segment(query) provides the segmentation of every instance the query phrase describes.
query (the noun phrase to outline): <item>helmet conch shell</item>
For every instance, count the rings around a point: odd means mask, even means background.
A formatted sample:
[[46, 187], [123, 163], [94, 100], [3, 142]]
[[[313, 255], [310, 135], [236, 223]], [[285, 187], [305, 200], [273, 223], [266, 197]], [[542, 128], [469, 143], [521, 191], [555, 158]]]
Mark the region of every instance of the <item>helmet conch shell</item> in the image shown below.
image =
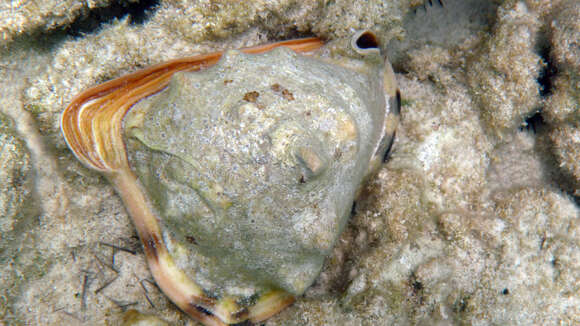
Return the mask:
[[[66, 142], [77, 158], [85, 165], [104, 174], [114, 186], [124, 203], [142, 241], [150, 270], [161, 290], [184, 312], [205, 325], [217, 326], [234, 324], [246, 321], [257, 322], [263, 321], [294, 302], [294, 296], [286, 291], [274, 287], [249, 301], [233, 296], [216, 297], [208, 295], [205, 289], [183, 271], [174, 260], [165, 242], [159, 221], [151, 202], [130, 165], [124, 138], [123, 119], [136, 103], [167, 88], [174, 73], [184, 71], [202, 71], [216, 64], [222, 56], [222, 51], [210, 54], [179, 59], [160, 64], [110, 81], [87, 90], [75, 97], [62, 114], [61, 127]], [[375, 142], [368, 166], [375, 168], [390, 146], [398, 118], [398, 108], [393, 108], [391, 114], [385, 114], [384, 107], [380, 124], [382, 129], [372, 133], [376, 139], [380, 133], [390, 135]], [[299, 54], [308, 55], [324, 46], [319, 38], [304, 38], [242, 49], [242, 53], [253, 54], [267, 52], [280, 47], [286, 47]], [[315, 177], [324, 173], [328, 158], [307, 146], [298, 147], [296, 154], [308, 177]], [[365, 31], [356, 34], [356, 39], [352, 45], [357, 55], [381, 57], [374, 34]], [[392, 71], [388, 65], [385, 77], [384, 90], [387, 96], [394, 96], [395, 86]], [[342, 126], [346, 138], [355, 138], [358, 130], [347, 122]]]
[[[263, 296], [258, 304], [249, 309], [238, 307], [234, 300], [223, 299], [219, 302], [206, 296], [201, 288], [176, 267], [167, 251], [157, 222], [128, 162], [122, 135], [122, 120], [127, 112], [136, 102], [165, 88], [174, 73], [180, 71], [197, 71], [216, 64], [223, 52], [215, 53], [179, 59], [160, 64], [105, 83], [87, 90], [74, 98], [62, 114], [61, 123], [62, 132], [68, 145], [79, 160], [87, 166], [103, 173], [110, 179], [122, 198], [136, 226], [144, 247], [148, 263], [156, 282], [167, 296], [181, 309], [192, 317], [207, 325], [225, 325], [249, 320], [256, 322], [266, 319], [293, 302], [293, 297], [281, 291], [273, 291]], [[323, 43], [317, 38], [307, 38], [264, 45], [241, 50], [246, 53], [262, 53], [281, 46], [287, 47], [297, 52], [309, 52], [320, 48]]]

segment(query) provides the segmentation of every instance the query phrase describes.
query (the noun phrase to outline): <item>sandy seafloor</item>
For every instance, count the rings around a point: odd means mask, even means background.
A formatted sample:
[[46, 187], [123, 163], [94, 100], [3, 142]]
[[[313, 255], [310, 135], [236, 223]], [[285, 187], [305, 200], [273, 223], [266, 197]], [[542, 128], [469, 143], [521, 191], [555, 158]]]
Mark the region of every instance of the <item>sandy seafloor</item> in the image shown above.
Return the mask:
[[[347, 37], [354, 30], [371, 27], [385, 40], [391, 39], [388, 49], [403, 98], [402, 118], [390, 160], [367, 186], [350, 221], [316, 283], [294, 305], [267, 321], [265, 325], [580, 325], [580, 6], [577, 0], [479, 1], [446, 0], [443, 4], [418, 1], [259, 1], [242, 4], [234, 1], [164, 1], [160, 2], [51, 0], [42, 1], [4, 0], [0, 5], [0, 325], [121, 325], [130, 308], [150, 316], [139, 325], [198, 325], [171, 305], [153, 284], [138, 239], [120, 199], [103, 177], [81, 165], [67, 148], [59, 130], [59, 115], [74, 95], [91, 86], [164, 60], [227, 48], [235, 48], [296, 37], [316, 35], [328, 39]], [[126, 318], [126, 325], [137, 325], [138, 318]]]

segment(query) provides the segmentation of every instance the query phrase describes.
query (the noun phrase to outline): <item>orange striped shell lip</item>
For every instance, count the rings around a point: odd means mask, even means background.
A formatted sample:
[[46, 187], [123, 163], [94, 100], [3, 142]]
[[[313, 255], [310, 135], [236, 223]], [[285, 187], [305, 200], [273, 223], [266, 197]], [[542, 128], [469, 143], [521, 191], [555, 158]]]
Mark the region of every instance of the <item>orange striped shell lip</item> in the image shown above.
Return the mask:
[[[214, 53], [177, 59], [156, 65], [104, 83], [89, 89], [76, 96], [61, 114], [61, 127], [63, 135], [69, 147], [80, 161], [89, 167], [104, 173], [111, 173], [128, 165], [125, 150], [122, 139], [122, 120], [124, 116], [133, 105], [140, 100], [161, 91], [167, 86], [172, 75], [179, 71], [198, 71], [213, 66], [220, 58], [223, 52]], [[318, 49], [324, 44], [319, 38], [305, 38], [262, 45], [241, 50], [242, 52], [254, 54], [266, 52], [278, 47], [287, 47], [299, 53], [308, 53]]]

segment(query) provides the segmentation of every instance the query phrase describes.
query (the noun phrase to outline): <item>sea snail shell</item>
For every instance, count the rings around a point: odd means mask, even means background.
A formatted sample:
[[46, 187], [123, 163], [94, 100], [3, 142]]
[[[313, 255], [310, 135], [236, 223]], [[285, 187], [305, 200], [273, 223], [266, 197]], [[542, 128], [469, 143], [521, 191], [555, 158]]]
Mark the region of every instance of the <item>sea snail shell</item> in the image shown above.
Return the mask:
[[[113, 80], [87, 90], [75, 97], [62, 114], [61, 126], [66, 142], [75, 155], [83, 164], [104, 174], [114, 186], [121, 197], [136, 227], [144, 248], [150, 270], [160, 288], [180, 309], [205, 325], [222, 325], [235, 324], [248, 320], [252, 322], [263, 321], [295, 301], [294, 295], [275, 287], [268, 291], [262, 292], [250, 302], [234, 296], [215, 297], [209, 295], [177, 265], [168, 250], [157, 216], [147, 195], [130, 165], [123, 136], [123, 120], [129, 110], [140, 100], [164, 90], [175, 73], [181, 71], [199, 71], [215, 65], [222, 56], [221, 52], [169, 61]], [[379, 103], [383, 103], [379, 116], [381, 120], [375, 124], [380, 129], [370, 133], [374, 142], [365, 166], [369, 169], [376, 169], [390, 148], [398, 120], [400, 99], [394, 80], [393, 73], [387, 61], [384, 65], [384, 79], [379, 82]], [[282, 47], [288, 48], [299, 54], [308, 55], [324, 46], [319, 38], [306, 38], [264, 45], [241, 50], [245, 54], [258, 54]], [[328, 158], [318, 154], [307, 147], [300, 147], [297, 151], [297, 156], [305, 169], [307, 178], [314, 178], [323, 173]], [[351, 47], [359, 56], [373, 56], [380, 58], [377, 39], [371, 32], [361, 31], [352, 38]], [[346, 125], [350, 135], [356, 135], [357, 129]], [[364, 67], [356, 65], [351, 69], [364, 71]], [[285, 94], [287, 99], [293, 99], [291, 94]], [[251, 93], [247, 100], [252, 100]]]

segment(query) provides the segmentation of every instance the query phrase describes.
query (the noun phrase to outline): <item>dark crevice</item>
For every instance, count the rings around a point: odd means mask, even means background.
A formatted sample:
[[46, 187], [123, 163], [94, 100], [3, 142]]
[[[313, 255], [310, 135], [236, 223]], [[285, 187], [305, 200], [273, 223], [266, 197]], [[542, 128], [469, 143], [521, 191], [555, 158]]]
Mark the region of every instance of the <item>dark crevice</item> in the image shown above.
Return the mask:
[[423, 305], [425, 301], [424, 290], [424, 286], [420, 280], [418, 280], [416, 274], [412, 272], [409, 279], [409, 282], [413, 296], [417, 299], [416, 303], [420, 304], [418, 305]]
[[568, 171], [561, 168], [556, 151], [557, 146], [551, 138], [550, 133], [552, 127], [544, 122], [540, 112], [525, 120], [529, 124], [525, 128], [534, 133], [535, 137], [537, 138], [536, 149], [540, 154], [539, 159], [540, 157], [543, 172], [547, 181], [554, 187], [569, 195], [576, 205], [580, 206], [580, 197], [576, 192], [580, 184], [574, 176]]
[[352, 216], [356, 215], [357, 210], [356, 210], [357, 208], [356, 201], [354, 201], [351, 207], [351, 212], [350, 216], [352, 217]]
[[130, 25], [137, 25], [145, 23], [152, 15], [156, 8], [159, 4], [161, 0], [141, 0], [135, 3], [124, 0], [117, 0], [106, 7], [100, 7], [91, 9], [80, 14], [70, 24], [47, 30], [40, 28], [17, 36], [1, 51], [11, 51], [19, 47], [34, 48], [38, 51], [50, 51], [64, 41], [72, 37], [81, 37], [88, 34], [97, 33], [103, 25], [112, 23], [117, 19], [122, 19], [128, 16]]
[[207, 316], [213, 316], [213, 314], [208, 310], [200, 306], [196, 305], [194, 305], [194, 308], [198, 311]]
[[[520, 128], [521, 131], [526, 130], [534, 133], [538, 140], [538, 149], [542, 154], [542, 159], [547, 178], [551, 181], [552, 185], [570, 196], [576, 205], [580, 206], [580, 197], [577, 193], [579, 183], [570, 172], [564, 170], [559, 166], [558, 155], [555, 151], [557, 146], [549, 135], [553, 126], [548, 125], [544, 120], [542, 116], [542, 108], [539, 108], [536, 112], [525, 120], [524, 126]], [[558, 73], [558, 69], [551, 56], [551, 46], [549, 38], [545, 31], [539, 31], [536, 43], [536, 52], [541, 58], [543, 66], [537, 79], [539, 86], [539, 93], [542, 98], [551, 97], [553, 90], [553, 81]]]
[[542, 107], [533, 114], [524, 120], [521, 127], [519, 127], [519, 132], [528, 132], [536, 138], [536, 150], [540, 153], [540, 157], [543, 172], [547, 181], [553, 186], [568, 194], [574, 200], [576, 204], [580, 206], [580, 197], [574, 193], [578, 187], [578, 183], [574, 177], [568, 172], [559, 167], [558, 155], [555, 151], [556, 145], [550, 137], [550, 133], [552, 128], [544, 119], [542, 115]]
[[537, 51], [541, 58], [544, 64], [537, 79], [537, 81], [540, 86], [539, 90], [540, 96], [545, 97], [552, 95], [552, 81], [555, 75], [558, 73], [557, 68], [554, 64], [550, 56], [551, 48], [548, 40], [544, 34], [539, 33], [539, 37], [537, 43]]
[[101, 26], [112, 22], [116, 19], [122, 19], [129, 15], [129, 24], [136, 25], [142, 24], [148, 20], [155, 9], [159, 4], [159, 0], [141, 0], [135, 3], [123, 1], [112, 2], [108, 7], [95, 8], [90, 11], [85, 16], [79, 17], [64, 30], [67, 35], [75, 37], [79, 37], [99, 30]]
[[382, 162], [385, 163], [390, 159], [393, 145], [395, 140], [396, 134], [397, 133], [393, 133], [392, 137], [391, 137], [388, 145], [384, 155], [383, 156]]
[[423, 288], [423, 286], [421, 282], [415, 280], [415, 282], [414, 280], [412, 284], [413, 290], [414, 292], [418, 292], [422, 290]]
[[267, 38], [273, 41], [282, 41], [284, 40], [295, 39], [313, 37], [320, 37], [313, 32], [309, 30], [305, 31], [298, 30], [297, 26], [290, 26], [282, 31], [275, 31], [271, 30], [266, 32], [267, 34]]
[[467, 311], [468, 305], [470, 298], [469, 296], [464, 296], [466, 297], [462, 297], [455, 301], [452, 307], [452, 310], [457, 313], [463, 313]]
[[520, 131], [524, 131], [532, 132], [535, 134], [539, 133], [546, 125], [542, 115], [542, 109], [540, 108], [533, 114], [524, 120], [524, 122], [520, 128], [519, 129]]
[[552, 147], [547, 151], [548, 157], [544, 159], [548, 165], [548, 178], [552, 181], [552, 185], [568, 195], [579, 208], [580, 206], [580, 197], [577, 192], [580, 186], [580, 182], [574, 177], [571, 172], [563, 169], [559, 166], [559, 162], [556, 158], [557, 156], [555, 152], [555, 145], [551, 140], [547, 140], [547, 144]]
[[443, 0], [425, 0], [422, 5], [419, 5], [415, 7], [414, 6], [413, 13], [416, 14], [418, 9], [420, 8], [424, 10], [425, 11], [427, 11], [427, 6], [428, 6], [432, 7], [434, 4], [442, 7], [445, 7], [445, 1]]

